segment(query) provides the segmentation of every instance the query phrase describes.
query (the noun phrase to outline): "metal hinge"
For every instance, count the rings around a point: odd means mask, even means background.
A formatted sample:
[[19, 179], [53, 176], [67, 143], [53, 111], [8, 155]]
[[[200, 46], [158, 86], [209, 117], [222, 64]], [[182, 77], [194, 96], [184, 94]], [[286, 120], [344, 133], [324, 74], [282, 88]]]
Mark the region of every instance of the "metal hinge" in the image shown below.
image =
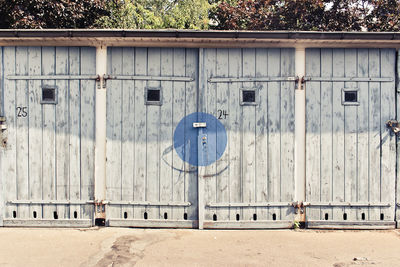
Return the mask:
[[388, 120], [386, 123], [387, 128], [391, 130], [395, 135], [398, 135], [400, 132], [400, 125], [398, 121], [396, 120]]

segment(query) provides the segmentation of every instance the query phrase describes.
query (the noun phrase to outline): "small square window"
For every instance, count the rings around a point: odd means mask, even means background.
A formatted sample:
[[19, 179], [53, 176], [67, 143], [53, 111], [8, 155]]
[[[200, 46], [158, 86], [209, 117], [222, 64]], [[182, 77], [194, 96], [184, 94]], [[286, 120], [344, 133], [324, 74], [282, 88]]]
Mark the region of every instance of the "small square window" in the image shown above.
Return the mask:
[[358, 88], [343, 88], [342, 91], [342, 105], [359, 105], [358, 96]]
[[161, 105], [162, 99], [162, 92], [161, 88], [145, 88], [145, 101], [146, 105]]
[[255, 91], [253, 90], [244, 90], [242, 91], [243, 97], [243, 102], [246, 103], [251, 103], [255, 102]]
[[343, 101], [348, 102], [357, 102], [357, 91], [346, 91], [345, 94], [345, 100]]
[[57, 104], [57, 87], [53, 86], [44, 86], [43, 88], [42, 86], [41, 104]]
[[160, 101], [160, 90], [152, 90], [152, 89], [147, 91], [147, 101]]
[[240, 91], [240, 105], [257, 105], [257, 102], [258, 88], [241, 88]]

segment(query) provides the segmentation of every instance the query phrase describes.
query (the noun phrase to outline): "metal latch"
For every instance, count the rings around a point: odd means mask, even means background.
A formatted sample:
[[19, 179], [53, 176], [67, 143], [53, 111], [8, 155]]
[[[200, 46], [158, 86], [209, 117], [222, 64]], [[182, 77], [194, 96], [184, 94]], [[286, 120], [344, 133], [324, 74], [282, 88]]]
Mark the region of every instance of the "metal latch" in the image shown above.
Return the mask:
[[400, 132], [400, 126], [398, 121], [396, 120], [389, 120], [386, 122], [386, 126], [391, 129], [394, 134], [398, 135]]
[[295, 82], [295, 90], [303, 90], [304, 88], [305, 80], [303, 76], [301, 79], [297, 76], [296, 75]]
[[0, 129], [1, 131], [5, 131], [7, 129], [7, 125], [5, 124], [6, 120], [6, 118], [2, 116], [1, 118], [0, 116]]
[[207, 127], [206, 122], [195, 122], [194, 124], [193, 122], [193, 127], [196, 128], [203, 128]]
[[298, 214], [304, 214], [304, 210], [305, 204], [304, 206], [303, 202], [293, 202], [292, 205], [295, 209], [295, 213]]

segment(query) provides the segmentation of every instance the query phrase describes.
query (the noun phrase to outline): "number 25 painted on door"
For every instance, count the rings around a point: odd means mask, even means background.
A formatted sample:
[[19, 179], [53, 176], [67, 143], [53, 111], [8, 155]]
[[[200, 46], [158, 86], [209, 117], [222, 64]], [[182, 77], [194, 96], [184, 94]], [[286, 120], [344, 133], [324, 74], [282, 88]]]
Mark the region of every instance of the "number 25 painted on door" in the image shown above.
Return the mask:
[[16, 108], [17, 112], [17, 117], [25, 117], [23, 118], [27, 117], [28, 113], [27, 111], [27, 107], [18, 107]]

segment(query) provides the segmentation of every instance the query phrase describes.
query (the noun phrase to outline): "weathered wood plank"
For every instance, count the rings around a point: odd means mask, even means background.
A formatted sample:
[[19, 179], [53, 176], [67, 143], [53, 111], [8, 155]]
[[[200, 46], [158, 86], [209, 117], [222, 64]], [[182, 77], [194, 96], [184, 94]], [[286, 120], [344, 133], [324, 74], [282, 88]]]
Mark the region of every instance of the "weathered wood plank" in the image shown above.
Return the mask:
[[[134, 182], [134, 173], [135, 165], [134, 167], [135, 151], [134, 147], [135, 145], [134, 141], [135, 125], [135, 98], [134, 81], [125, 80], [127, 81], [122, 81], [122, 85], [121, 92], [122, 90], [121, 101], [122, 115], [121, 152], [121, 199], [124, 201], [133, 201]], [[122, 75], [134, 75], [134, 48], [122, 48]], [[132, 219], [134, 214], [134, 207], [127, 206], [122, 208], [122, 217], [128, 219], [128, 218]]]
[[[95, 128], [95, 89], [96, 91], [95, 81], [82, 80], [81, 83], [81, 155], [81, 198], [87, 200], [93, 200], [94, 196], [94, 150]], [[86, 75], [92, 75], [96, 72], [95, 67], [96, 56], [95, 55], [95, 48], [83, 47], [81, 49], [81, 74]], [[82, 218], [88, 219], [93, 217], [94, 211], [92, 206], [85, 205], [82, 206], [83, 214]]]
[[92, 222], [88, 219], [74, 220], [73, 221], [65, 219], [57, 220], [49, 220], [41, 219], [43, 220], [38, 220], [26, 219], [28, 220], [20, 219], [9, 219], [4, 221], [4, 226], [7, 227], [41, 227], [64, 228], [81, 228], [90, 227], [92, 226]]
[[[344, 155], [345, 171], [345, 189], [344, 200], [348, 202], [356, 202], [357, 198], [357, 159], [357, 106], [352, 106], [348, 105], [344, 107], [345, 135]], [[357, 49], [345, 49], [345, 63], [344, 67], [345, 71], [345, 77], [355, 77], [357, 73]], [[356, 221], [356, 208], [345, 208], [345, 213], [347, 213], [347, 220]], [[357, 83], [353, 82], [346, 82], [343, 88], [356, 88]]]
[[[256, 113], [256, 106], [250, 105], [246, 106], [242, 106], [242, 145], [243, 149], [242, 154], [242, 202], [255, 202], [256, 167], [256, 160], [255, 156], [256, 146], [256, 135], [255, 137], [256, 129], [255, 119]], [[242, 73], [243, 77], [254, 77], [256, 73], [256, 57], [255, 49], [243, 49]], [[255, 208], [243, 208], [243, 220], [252, 220], [255, 212]], [[256, 85], [253, 83], [243, 83], [243, 88], [252, 88]], [[277, 65], [279, 64], [279, 59], [273, 63]], [[277, 88], [279, 92], [279, 85]]]
[[[189, 169], [186, 168], [190, 167], [179, 157], [175, 151], [173, 151], [173, 168], [174, 166], [173, 175], [173, 200], [180, 202], [185, 200], [185, 182], [187, 178]], [[173, 98], [173, 129], [175, 129], [179, 122], [187, 115], [189, 115], [185, 109], [186, 105], [187, 97], [186, 84], [183, 82], [174, 82], [173, 85], [174, 89]], [[173, 57], [173, 66], [174, 76], [185, 76], [185, 70], [186, 56], [185, 49], [179, 48], [174, 48]], [[183, 219], [184, 208], [180, 207], [174, 207], [173, 210], [172, 219], [179, 220]], [[185, 155], [187, 161], [189, 157], [189, 149], [188, 144], [185, 144]], [[185, 139], [189, 133], [184, 132]]]
[[[123, 200], [121, 195], [122, 187], [122, 172], [121, 168], [122, 160], [122, 135], [123, 122], [122, 119], [123, 99], [128, 99], [130, 98], [123, 95], [122, 81], [115, 80], [109, 82], [109, 88], [107, 94], [107, 148], [106, 152], [107, 156], [107, 191], [107, 199], [112, 200]], [[111, 74], [122, 74], [123, 70], [123, 52], [122, 48], [110, 48], [111, 60], [109, 63], [111, 67]], [[121, 218], [121, 206], [110, 206], [107, 211], [107, 217], [112, 218]]]
[[[229, 86], [229, 107], [228, 111], [229, 115], [228, 117], [229, 121], [229, 130], [227, 130], [227, 135], [229, 147], [229, 164], [230, 186], [230, 192], [229, 201], [237, 203], [242, 202], [241, 187], [242, 171], [241, 160], [241, 144], [240, 146], [241, 138], [241, 113], [242, 109], [239, 103], [240, 96], [239, 98], [241, 83], [231, 83]], [[242, 71], [242, 66], [241, 62], [242, 54], [241, 49], [229, 49], [229, 77], [241, 77]], [[230, 220], [232, 221], [236, 220], [236, 215], [239, 214], [242, 218], [241, 208], [230, 208]]]
[[[135, 114], [135, 158], [134, 189], [134, 201], [142, 201], [146, 200], [146, 154], [146, 108], [144, 102], [144, 93], [145, 81], [135, 81], [135, 108], [134, 106]], [[135, 48], [135, 75], [147, 75], [147, 48]], [[134, 215], [135, 219], [143, 219], [145, 211], [146, 211], [144, 207], [134, 208]]]
[[[43, 117], [42, 121], [43, 123], [42, 127], [43, 133], [42, 138], [47, 141], [43, 143], [42, 157], [43, 183], [43, 200], [52, 200], [56, 199], [56, 183], [55, 179], [56, 175], [56, 153], [55, 149], [56, 145], [55, 128], [55, 104], [44, 104], [42, 107]], [[55, 74], [55, 47], [42, 47], [42, 75], [51, 75]], [[55, 219], [56, 206], [52, 205], [43, 205], [43, 219]], [[54, 86], [56, 82], [52, 81], [42, 81], [42, 86]]]
[[[331, 82], [321, 82], [321, 102], [320, 100], [321, 107], [321, 135], [320, 139], [321, 141], [321, 163], [320, 200], [326, 202], [332, 201], [332, 188], [333, 180], [332, 171], [333, 173], [332, 164], [332, 151], [334, 145], [332, 141], [332, 116], [333, 104], [332, 102], [333, 90]], [[332, 49], [321, 49], [321, 75], [325, 77], [332, 77], [332, 64], [333, 60], [332, 55]], [[326, 207], [321, 207], [320, 219], [324, 220], [328, 219], [328, 220], [332, 219], [332, 208]]]
[[[398, 80], [397, 87], [397, 91], [400, 90], [400, 53], [397, 53], [397, 64], [396, 68], [397, 72], [396, 71], [397, 77], [397, 82]], [[396, 109], [397, 107], [396, 113], [396, 117], [400, 119], [400, 94], [398, 93], [396, 94], [397, 100], [396, 104], [397, 102]], [[396, 214], [397, 228], [400, 228], [400, 210], [398, 207], [396, 210]], [[400, 197], [400, 184], [398, 181], [396, 184], [397, 186], [396, 191], [397, 195], [396, 202], [399, 203]], [[399, 176], [400, 178], [400, 168], [397, 167], [397, 171], [396, 175], [397, 175], [396, 179], [398, 179]], [[400, 142], [397, 142], [397, 151], [400, 151]], [[397, 162], [399, 162], [399, 156], [397, 153]]]
[[[187, 115], [198, 111], [197, 101], [198, 99], [198, 88], [197, 84], [198, 70], [198, 49], [186, 49], [186, 59], [185, 63], [186, 69], [186, 76], [197, 77], [194, 81], [186, 84], [186, 104], [185, 109]], [[187, 215], [188, 220], [197, 220], [198, 218], [197, 201], [198, 203], [198, 192], [197, 183], [198, 175], [196, 171], [198, 166], [193, 166], [188, 163], [185, 163], [185, 169], [190, 171], [185, 175], [185, 201], [189, 201], [192, 205], [184, 210]], [[187, 155], [187, 160], [189, 160], [189, 155]]]
[[[41, 96], [41, 81], [29, 81], [28, 85], [29, 99], [29, 156], [29, 160], [30, 193], [28, 197], [30, 199], [42, 199], [42, 182], [41, 178], [42, 174], [42, 157], [37, 155], [42, 155], [42, 105], [40, 104]], [[29, 75], [41, 75], [41, 47], [28, 47]], [[30, 218], [35, 218], [34, 213], [36, 214], [36, 218], [42, 218], [42, 207], [39, 205], [30, 205]]]
[[[389, 83], [381, 83], [381, 95], [380, 100], [382, 104], [381, 107], [381, 170], [381, 196], [380, 201], [394, 204], [395, 192], [394, 190], [395, 186], [396, 175], [394, 166], [396, 166], [396, 138], [386, 126], [386, 121], [395, 118], [395, 99], [396, 95], [395, 90], [395, 82], [391, 82]], [[380, 75], [387, 77], [395, 77], [395, 69], [394, 67], [396, 63], [395, 56], [395, 49], [381, 49], [380, 56]], [[381, 208], [380, 220], [387, 220], [394, 221], [394, 205], [390, 207]]]
[[351, 221], [310, 221], [308, 222], [307, 223], [307, 228], [317, 229], [344, 230], [346, 229], [349, 230], [355, 229], [360, 230], [375, 230], [377, 229], [382, 230], [387, 229], [391, 229], [395, 228], [395, 222], [370, 221], [369, 222]]
[[[268, 148], [268, 83], [260, 83], [260, 86], [258, 104], [256, 110], [256, 145], [255, 149], [256, 167], [256, 183], [255, 187], [256, 191], [255, 198], [256, 202], [268, 202], [268, 152], [267, 154]], [[268, 49], [256, 49], [256, 77], [268, 77]], [[256, 216], [253, 215], [253, 220], [268, 220], [267, 208], [256, 208], [255, 212]], [[236, 146], [234, 142], [231, 146]]]
[[[280, 112], [281, 108], [281, 93], [280, 82], [271, 82], [268, 86], [268, 160], [268, 202], [278, 202], [280, 199], [281, 167], [280, 165], [281, 155], [281, 116]], [[268, 65], [269, 75], [274, 76], [278, 76], [281, 74], [280, 49], [268, 49]], [[268, 211], [269, 215], [268, 220], [280, 220], [280, 208], [269, 208]]]
[[[225, 129], [229, 134], [230, 129], [229, 121], [224, 114], [228, 114], [229, 106], [229, 93], [228, 84], [224, 83], [220, 83], [216, 85], [216, 101], [217, 101], [214, 113], [216, 118], [224, 125]], [[227, 170], [217, 175], [216, 176], [216, 202], [229, 202], [229, 172]], [[229, 49], [217, 49], [216, 68], [216, 75], [219, 77], [229, 77]], [[231, 144], [227, 144], [226, 150], [220, 159], [216, 161], [216, 168], [217, 172], [224, 169], [229, 163], [229, 150]], [[229, 208], [221, 208], [217, 210], [218, 220], [229, 220]], [[218, 131], [217, 133], [216, 139], [219, 143]]]
[[[172, 201], [173, 193], [172, 189], [173, 185], [172, 169], [170, 165], [166, 164], [167, 161], [171, 165], [174, 151], [170, 149], [173, 147], [173, 101], [174, 89], [172, 81], [164, 81], [160, 83], [163, 93], [163, 103], [160, 112], [160, 138], [159, 142], [160, 150], [160, 193], [160, 201], [165, 202]], [[161, 51], [161, 57], [160, 72], [161, 76], [173, 76], [173, 48], [163, 48]], [[170, 220], [172, 214], [172, 207], [160, 207], [160, 210], [158, 218], [163, 218], [165, 213]], [[172, 152], [164, 155], [164, 152], [169, 150]]]
[[[281, 167], [280, 194], [280, 199], [278, 200], [285, 202], [294, 200], [295, 185], [294, 176], [294, 151], [295, 143], [294, 145], [295, 117], [294, 113], [295, 101], [294, 97], [295, 95], [295, 83], [293, 82], [281, 82], [281, 107], [280, 111], [281, 115]], [[294, 49], [281, 49], [281, 77], [293, 76], [295, 71], [295, 66]], [[291, 207], [281, 208], [281, 220], [294, 220], [294, 209]]]
[[[201, 177], [198, 179], [204, 179], [204, 200], [205, 204], [212, 202], [216, 202], [216, 162], [207, 166], [199, 168], [205, 168], [205, 173], [208, 177]], [[204, 94], [205, 100], [204, 105], [205, 103], [204, 111], [211, 114], [216, 115], [216, 84], [207, 83], [205, 95]], [[205, 58], [205, 62], [204, 66], [207, 79], [210, 77], [216, 76], [216, 65], [217, 49], [206, 49], [204, 54]], [[213, 209], [206, 208], [205, 213], [205, 220], [213, 220], [214, 213], [216, 216], [217, 210]], [[214, 152], [208, 151], [209, 155]], [[207, 134], [213, 134], [211, 133], [207, 132]], [[204, 130], [207, 131], [207, 129]]]
[[[5, 212], [4, 191], [4, 177], [2, 169], [2, 162], [5, 155], [4, 151], [4, 147], [1, 147], [0, 150], [0, 227], [4, 226], [3, 225], [3, 221]], [[0, 82], [1, 86], [0, 93], [0, 112], [1, 116], [5, 116], [4, 107], [4, 85], [3, 81], [4, 81], [3, 61], [3, 57], [4, 47], [0, 47]], [[3, 133], [4, 135], [3, 131], [0, 135], [1, 140], [0, 141], [1, 142], [3, 142]]]
[[[358, 134], [357, 143], [357, 175], [358, 195], [357, 202], [369, 202], [369, 126], [369, 84], [366, 82], [359, 82], [358, 85], [359, 90], [358, 94], [358, 98], [360, 105], [358, 106], [357, 117], [357, 130]], [[357, 75], [359, 77], [369, 77], [368, 64], [369, 66], [368, 57], [368, 49], [357, 49], [357, 60], [358, 64]], [[357, 220], [368, 220], [368, 208], [358, 208]]]
[[[147, 148], [146, 155], [147, 159], [146, 164], [146, 178], [147, 201], [159, 201], [160, 166], [160, 149], [159, 145], [160, 135], [160, 105], [146, 105], [147, 115], [147, 122], [146, 126], [147, 136]], [[147, 75], [160, 75], [160, 63], [161, 59], [160, 48], [148, 48], [148, 64]], [[159, 208], [154, 207], [147, 208], [150, 219], [159, 219]], [[150, 88], [160, 88], [160, 81], [147, 81], [147, 86]]]
[[[344, 201], [345, 187], [344, 188], [345, 176], [345, 168], [344, 158], [345, 140], [344, 131], [345, 119], [344, 108], [342, 104], [342, 89], [344, 86], [344, 82], [334, 82], [333, 85], [333, 127], [333, 159], [333, 201], [342, 202]], [[344, 49], [333, 49], [333, 68], [332, 73], [334, 77], [344, 77], [344, 62], [345, 60]], [[333, 214], [332, 219], [341, 221], [344, 220], [344, 208], [333, 208]]]
[[[15, 81], [4, 79], [4, 114], [6, 117], [7, 125], [7, 129], [5, 133], [7, 140], [6, 139], [7, 144], [2, 159], [2, 176], [4, 180], [4, 186], [5, 200], [17, 199], [16, 167], [16, 110], [15, 87]], [[4, 62], [8, 62], [4, 66], [4, 76], [13, 75], [15, 74], [15, 47], [4, 47]], [[5, 218], [13, 218], [14, 212], [17, 217], [17, 209], [16, 205], [6, 205]]]
[[[17, 185], [17, 195], [18, 199], [27, 199], [30, 191], [29, 184], [29, 128], [29, 102], [26, 88], [28, 83], [25, 81], [18, 81], [17, 79], [15, 92], [16, 96], [16, 163]], [[26, 75], [28, 72], [28, 47], [16, 47], [16, 75]], [[29, 218], [29, 205], [18, 205], [18, 213], [21, 218]], [[27, 115], [24, 114], [24, 108], [26, 111]]]
[[[58, 102], [56, 106], [56, 150], [56, 179], [57, 183], [56, 192], [57, 200], [64, 200], [69, 199], [69, 191], [68, 189], [70, 176], [69, 173], [69, 131], [68, 127], [69, 113], [68, 102], [69, 104], [69, 94], [68, 81], [58, 80], [56, 83], [58, 94]], [[69, 64], [69, 60], [68, 47], [56, 47], [56, 58], [55, 75], [65, 75], [69, 74], [68, 66]], [[59, 219], [69, 219], [70, 215], [69, 206], [59, 205], [57, 209]]]
[[210, 221], [206, 221], [204, 224], [204, 228], [209, 229], [288, 229], [293, 228], [293, 221], [284, 220], [282, 221], [266, 220], [260, 221], [262, 220], [258, 221], [235, 222], [229, 221], [216, 221], [218, 222]]
[[[307, 83], [306, 86], [306, 153], [306, 188], [307, 192], [306, 199], [310, 202], [320, 201], [321, 163], [321, 139], [321, 87], [319, 83]], [[317, 76], [321, 75], [321, 49], [308, 49], [306, 58], [307, 62], [306, 67], [306, 71], [307, 75]], [[320, 208], [307, 208], [307, 220], [311, 220], [320, 219]]]
[[197, 223], [196, 221], [184, 220], [151, 220], [124, 220], [112, 219], [110, 220], [109, 221], [109, 226], [114, 227], [141, 227], [162, 228], [193, 228], [197, 227]]
[[[369, 83], [369, 128], [369, 179], [370, 177], [369, 186], [369, 202], [380, 202], [381, 194], [381, 155], [380, 157], [381, 149], [381, 104], [380, 100], [381, 92], [380, 83], [374, 82]], [[380, 77], [380, 53], [379, 49], [369, 49], [369, 77]], [[370, 208], [369, 220], [379, 220], [380, 214], [380, 208]]]
[[[69, 172], [70, 176], [69, 185], [69, 196], [70, 200], [81, 200], [81, 164], [80, 160], [81, 156], [81, 152], [80, 148], [81, 144], [81, 131], [80, 126], [81, 98], [80, 81], [69, 81], [69, 86], [68, 90], [69, 94], [69, 121], [68, 125], [69, 129]], [[80, 74], [80, 48], [76, 47], [69, 47], [69, 73], [72, 75], [76, 75]], [[81, 210], [79, 205], [70, 205], [70, 219], [77, 219], [81, 218]]]

